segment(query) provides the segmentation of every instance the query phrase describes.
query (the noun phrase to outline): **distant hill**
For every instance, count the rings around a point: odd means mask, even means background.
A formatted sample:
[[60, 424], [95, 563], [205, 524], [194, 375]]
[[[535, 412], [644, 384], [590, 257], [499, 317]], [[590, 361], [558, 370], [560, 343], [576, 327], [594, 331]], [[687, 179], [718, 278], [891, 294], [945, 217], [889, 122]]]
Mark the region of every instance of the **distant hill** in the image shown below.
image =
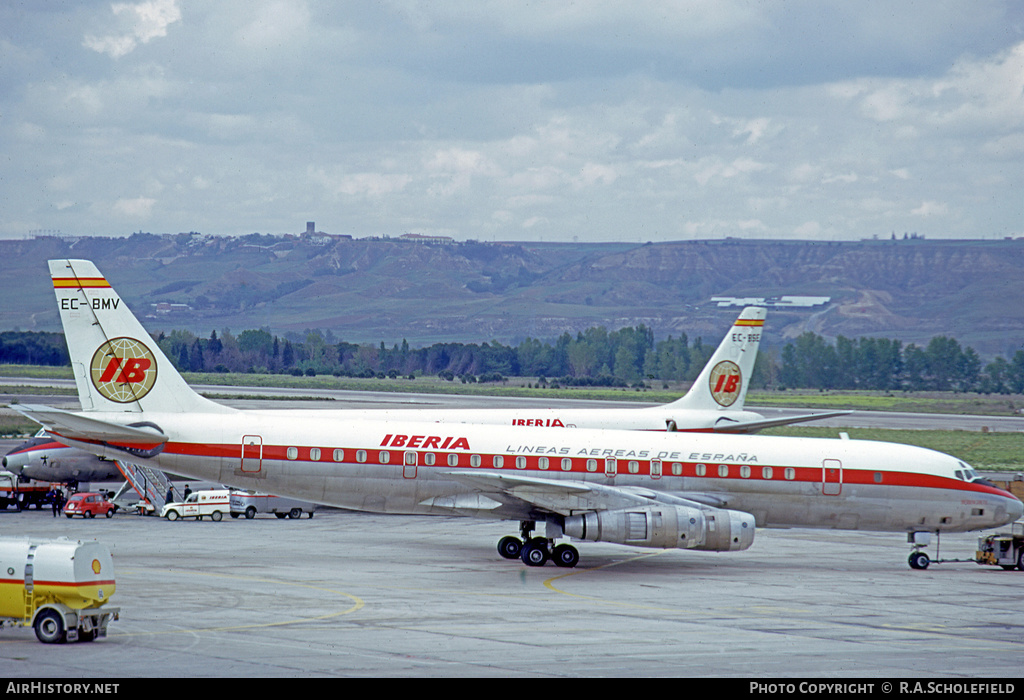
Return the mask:
[[771, 345], [809, 329], [826, 337], [875, 335], [923, 344], [934, 335], [949, 335], [985, 354], [1010, 354], [1024, 346], [1024, 240], [976, 241], [885, 240], [852, 242], [770, 241], [732, 239], [641, 244], [535, 243], [454, 243], [445, 245], [390, 239], [351, 239], [318, 235], [286, 237], [255, 234], [243, 237], [135, 234], [127, 238], [42, 238], [0, 241], [4, 265], [0, 275], [7, 302], [0, 308], [0, 330], [60, 330], [45, 261], [57, 257], [92, 258], [151, 331], [184, 328], [206, 337], [212, 330], [266, 328], [279, 335], [319, 327], [349, 342], [430, 343], [444, 340], [516, 342], [528, 336], [546, 339], [600, 324], [612, 329], [646, 323], [659, 338], [683, 333], [715, 340], [737, 309], [720, 309], [709, 300], [712, 296], [818, 295], [832, 297], [829, 305], [812, 309], [770, 311], [765, 341]]

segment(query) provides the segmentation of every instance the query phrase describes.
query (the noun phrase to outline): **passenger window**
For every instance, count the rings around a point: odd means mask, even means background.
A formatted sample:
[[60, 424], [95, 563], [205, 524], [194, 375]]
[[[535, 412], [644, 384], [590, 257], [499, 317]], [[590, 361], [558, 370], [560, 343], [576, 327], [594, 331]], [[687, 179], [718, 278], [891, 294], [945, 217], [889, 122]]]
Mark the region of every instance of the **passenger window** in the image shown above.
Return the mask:
[[740, 474], [741, 478], [749, 478], [751, 474], [751, 468], [745, 464], [740, 467]]
[[435, 463], [435, 453], [424, 453], [424, 464], [427, 466], [433, 466]]
[[702, 477], [706, 475], [706, 465], [698, 463], [695, 469], [697, 476]]
[[561, 461], [561, 467], [562, 471], [571, 471], [572, 467], [572, 462], [571, 458], [563, 458]]
[[384, 464], [389, 463], [390, 459], [390, 455], [388, 451], [379, 451], [379, 463]]
[[495, 455], [493, 458], [492, 463], [495, 468], [502, 468], [504, 460], [502, 455]]
[[672, 465], [672, 474], [675, 476], [681, 476], [683, 469], [682, 464], [675, 461]]
[[449, 453], [447, 459], [448, 466], [454, 467], [458, 465], [458, 454], [454, 453]]
[[795, 468], [785, 468], [784, 475], [786, 480], [795, 480]]
[[595, 472], [597, 469], [597, 459], [588, 459], [586, 463], [586, 468], [588, 472]]
[[358, 450], [356, 453], [356, 458], [357, 462], [361, 463], [365, 463], [367, 460], [367, 452], [364, 450]]
[[335, 449], [333, 452], [333, 458], [335, 462], [340, 462], [344, 461], [344, 449]]
[[637, 474], [639, 471], [639, 465], [638, 461], [630, 460], [627, 467], [630, 474]]
[[718, 467], [718, 473], [719, 477], [728, 477], [729, 469], [728, 465], [720, 464]]
[[522, 456], [517, 456], [515, 462], [515, 467], [518, 469], [525, 469], [527, 465], [526, 457]]
[[319, 461], [321, 457], [321, 450], [318, 448], [311, 448], [310, 453], [310, 461]]
[[296, 460], [298, 456], [298, 451], [297, 447], [288, 447], [286, 451], [286, 458], [289, 460]]
[[480, 467], [482, 463], [482, 459], [480, 455], [472, 455], [470, 460], [471, 466], [476, 467]]
[[540, 457], [538, 460], [538, 465], [539, 469], [543, 470], [547, 470], [549, 467], [549, 459], [546, 457]]
[[773, 471], [772, 467], [767, 466], [762, 468], [762, 478], [770, 481], [773, 477]]

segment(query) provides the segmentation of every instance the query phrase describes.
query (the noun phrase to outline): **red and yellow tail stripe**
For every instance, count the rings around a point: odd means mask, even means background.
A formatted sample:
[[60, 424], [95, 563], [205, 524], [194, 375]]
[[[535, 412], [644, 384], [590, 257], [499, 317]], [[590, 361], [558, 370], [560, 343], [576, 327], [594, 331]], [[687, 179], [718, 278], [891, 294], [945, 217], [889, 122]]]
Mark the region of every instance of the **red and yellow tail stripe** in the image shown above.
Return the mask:
[[83, 278], [72, 277], [68, 278], [53, 278], [53, 284], [55, 289], [70, 288], [111, 288], [109, 283], [104, 277], [97, 277]]
[[763, 319], [737, 319], [734, 325], [736, 326], [749, 327], [763, 327], [765, 320]]

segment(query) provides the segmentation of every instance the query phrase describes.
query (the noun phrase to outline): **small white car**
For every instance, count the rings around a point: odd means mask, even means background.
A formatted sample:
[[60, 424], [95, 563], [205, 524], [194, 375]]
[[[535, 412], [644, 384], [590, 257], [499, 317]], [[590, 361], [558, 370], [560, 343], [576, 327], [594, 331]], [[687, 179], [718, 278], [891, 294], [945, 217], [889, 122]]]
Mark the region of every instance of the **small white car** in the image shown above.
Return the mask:
[[171, 521], [181, 518], [194, 517], [198, 520], [202, 520], [204, 516], [208, 516], [215, 521], [220, 521], [224, 515], [230, 513], [230, 505], [229, 490], [201, 490], [193, 493], [183, 502], [177, 502], [166, 504], [161, 511], [160, 515]]

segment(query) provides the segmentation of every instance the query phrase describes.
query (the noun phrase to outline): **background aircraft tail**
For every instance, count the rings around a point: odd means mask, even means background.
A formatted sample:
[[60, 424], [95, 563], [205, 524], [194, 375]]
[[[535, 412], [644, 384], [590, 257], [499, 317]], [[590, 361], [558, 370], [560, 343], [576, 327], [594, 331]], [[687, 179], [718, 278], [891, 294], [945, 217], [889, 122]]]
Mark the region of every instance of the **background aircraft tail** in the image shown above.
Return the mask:
[[687, 394], [669, 405], [673, 408], [686, 409], [742, 410], [756, 359], [766, 314], [766, 308], [752, 306], [744, 309], [703, 369]]
[[201, 397], [190, 388], [126, 305], [90, 260], [49, 260], [49, 267], [79, 395], [83, 411], [140, 412], [229, 412], [233, 410]]

